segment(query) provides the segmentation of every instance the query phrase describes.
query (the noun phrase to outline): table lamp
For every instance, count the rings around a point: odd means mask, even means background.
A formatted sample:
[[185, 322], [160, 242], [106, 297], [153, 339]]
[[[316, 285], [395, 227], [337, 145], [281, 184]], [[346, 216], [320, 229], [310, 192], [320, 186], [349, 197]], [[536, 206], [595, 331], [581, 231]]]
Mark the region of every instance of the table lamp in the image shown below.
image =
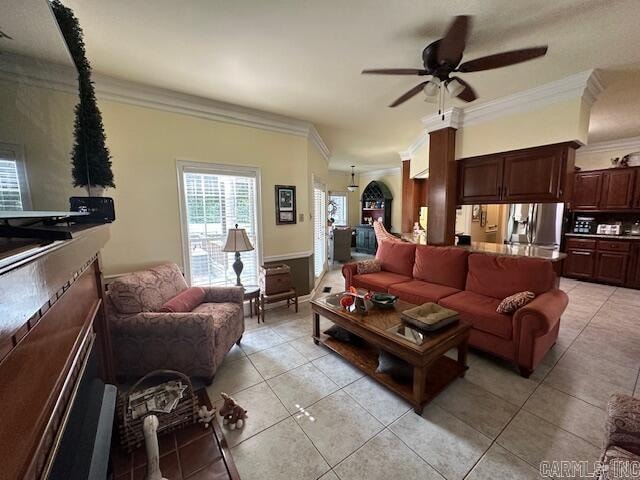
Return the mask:
[[245, 228], [238, 228], [238, 224], [236, 224], [235, 228], [229, 229], [225, 246], [223, 249], [224, 252], [235, 252], [235, 261], [233, 264], [233, 269], [237, 277], [236, 286], [242, 286], [240, 276], [243, 269], [243, 264], [240, 256], [240, 252], [251, 251], [255, 249], [251, 244], [246, 232]]

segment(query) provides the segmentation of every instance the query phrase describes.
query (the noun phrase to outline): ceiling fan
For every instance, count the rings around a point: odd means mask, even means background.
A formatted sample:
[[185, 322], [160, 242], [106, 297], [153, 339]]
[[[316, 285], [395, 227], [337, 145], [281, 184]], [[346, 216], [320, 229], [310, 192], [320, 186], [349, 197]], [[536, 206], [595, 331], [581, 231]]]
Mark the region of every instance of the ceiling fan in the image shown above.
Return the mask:
[[[417, 85], [402, 95], [388, 106], [395, 107], [405, 102], [422, 91], [429, 97], [433, 97], [445, 88], [449, 95], [460, 99], [466, 102], [471, 102], [477, 98], [477, 94], [465, 80], [456, 76], [451, 76], [452, 73], [468, 73], [499, 68], [527, 61], [545, 55], [548, 47], [544, 46], [509, 51], [482, 57], [461, 63], [469, 30], [471, 26], [471, 16], [455, 16], [444, 37], [431, 43], [425, 47], [422, 53], [424, 69], [409, 68], [367, 69], [362, 71], [363, 74], [407, 75], [428, 76], [432, 78]], [[443, 103], [443, 96], [440, 92], [440, 102]]]

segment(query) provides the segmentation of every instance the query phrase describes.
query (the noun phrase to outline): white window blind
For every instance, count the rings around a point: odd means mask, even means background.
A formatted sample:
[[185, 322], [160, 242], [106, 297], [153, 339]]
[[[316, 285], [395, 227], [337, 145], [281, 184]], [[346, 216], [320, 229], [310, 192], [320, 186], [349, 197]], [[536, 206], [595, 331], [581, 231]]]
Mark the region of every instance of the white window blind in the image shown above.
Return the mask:
[[244, 267], [241, 276], [242, 285], [257, 285], [259, 268], [258, 251], [258, 226], [257, 217], [256, 178], [255, 174], [232, 174], [228, 172], [191, 171], [187, 169], [183, 170], [184, 202], [186, 213], [186, 230], [188, 241], [191, 284], [195, 286], [235, 284], [236, 276], [232, 266], [235, 254], [222, 251], [226, 242], [228, 230], [236, 225], [246, 230], [254, 250], [240, 253]]
[[326, 203], [326, 193], [323, 185], [316, 184], [314, 187], [314, 271], [315, 277], [319, 277], [322, 273], [324, 269], [327, 255], [326, 250], [326, 232], [327, 226]]
[[0, 211], [21, 211], [29, 208], [28, 201], [28, 196], [26, 186], [26, 178], [24, 178], [24, 170], [21, 163], [18, 159], [15, 151], [8, 149], [0, 148]]
[[347, 200], [346, 194], [342, 193], [334, 193], [329, 196], [329, 201], [334, 205], [336, 210], [333, 214], [334, 224], [340, 226], [344, 226], [348, 225]]

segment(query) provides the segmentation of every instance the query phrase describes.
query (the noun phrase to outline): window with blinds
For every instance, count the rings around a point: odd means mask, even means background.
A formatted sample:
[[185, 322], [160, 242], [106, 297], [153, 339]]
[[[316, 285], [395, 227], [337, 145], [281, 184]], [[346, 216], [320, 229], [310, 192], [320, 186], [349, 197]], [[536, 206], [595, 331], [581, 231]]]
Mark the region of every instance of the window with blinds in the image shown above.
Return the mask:
[[326, 231], [327, 227], [326, 200], [326, 194], [324, 186], [315, 183], [314, 188], [314, 271], [315, 277], [320, 277], [324, 270], [327, 256], [326, 249]]
[[244, 267], [241, 276], [242, 285], [257, 285], [259, 273], [257, 203], [257, 180], [254, 171], [249, 173], [209, 170], [194, 170], [186, 168], [182, 170], [184, 211], [186, 215], [184, 227], [187, 239], [189, 270], [191, 285], [198, 286], [235, 284], [236, 278], [232, 265], [235, 260], [235, 254], [223, 252], [227, 237], [227, 231], [237, 225], [245, 230], [255, 250], [240, 253]]
[[19, 156], [17, 150], [5, 148], [0, 144], [0, 211], [22, 211], [30, 208], [24, 165]]
[[344, 226], [348, 225], [347, 200], [346, 194], [342, 193], [333, 193], [329, 195], [329, 216], [334, 218], [334, 225], [340, 226]]

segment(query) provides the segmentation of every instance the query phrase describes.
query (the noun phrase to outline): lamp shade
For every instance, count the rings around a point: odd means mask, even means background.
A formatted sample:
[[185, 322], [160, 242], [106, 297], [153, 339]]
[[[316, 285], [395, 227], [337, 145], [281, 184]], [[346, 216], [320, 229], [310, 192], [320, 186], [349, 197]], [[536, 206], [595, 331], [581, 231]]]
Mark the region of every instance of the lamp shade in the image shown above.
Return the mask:
[[229, 229], [227, 238], [226, 243], [223, 249], [224, 252], [241, 252], [254, 250], [254, 247], [252, 246], [245, 229], [241, 228], [240, 229], [236, 223], [236, 228]]

